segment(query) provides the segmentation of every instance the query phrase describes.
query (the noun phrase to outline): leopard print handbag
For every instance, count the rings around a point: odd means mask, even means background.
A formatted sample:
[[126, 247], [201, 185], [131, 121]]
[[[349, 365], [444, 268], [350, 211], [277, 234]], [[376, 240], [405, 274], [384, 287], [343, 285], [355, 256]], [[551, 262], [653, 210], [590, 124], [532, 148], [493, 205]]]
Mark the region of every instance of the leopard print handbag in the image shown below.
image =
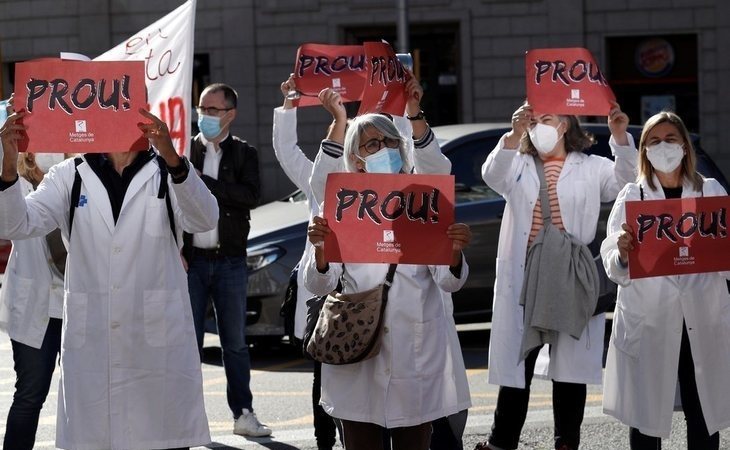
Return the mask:
[[391, 264], [385, 282], [370, 290], [349, 294], [334, 293], [329, 295], [320, 303], [321, 307], [316, 323], [306, 345], [306, 351], [314, 360], [328, 364], [339, 365], [356, 363], [376, 356], [380, 350], [384, 314], [388, 299], [388, 292], [393, 280], [397, 264]]

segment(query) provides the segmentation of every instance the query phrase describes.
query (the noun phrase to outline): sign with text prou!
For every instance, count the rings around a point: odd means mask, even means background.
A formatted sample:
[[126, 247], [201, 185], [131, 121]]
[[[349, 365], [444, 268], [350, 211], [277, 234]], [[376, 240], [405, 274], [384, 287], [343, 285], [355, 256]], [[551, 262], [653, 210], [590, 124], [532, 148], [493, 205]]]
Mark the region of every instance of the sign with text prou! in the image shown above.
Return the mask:
[[179, 7], [95, 59], [97, 61], [130, 60], [143, 61], [148, 93], [149, 110], [167, 124], [172, 141], [178, 153], [188, 155], [191, 138], [191, 116], [194, 33], [196, 0], [187, 0]]
[[728, 209], [730, 209], [730, 196], [702, 197], [662, 200], [626, 201], [626, 221], [635, 234], [634, 251], [629, 252], [629, 274], [631, 279], [668, 275], [676, 275], [730, 270], [730, 238], [728, 234]]
[[607, 116], [611, 108], [611, 102], [615, 100], [615, 96], [594, 58], [588, 50], [583, 48], [555, 48], [551, 49], [534, 49], [526, 52], [526, 87], [528, 102], [536, 113], [568, 115]]
[[369, 113], [387, 113], [403, 117], [407, 100], [405, 86], [407, 79], [407, 74], [401, 62], [390, 45], [384, 42], [365, 42], [363, 45], [368, 62], [368, 70], [358, 115]]
[[304, 44], [298, 48], [294, 72], [294, 77], [300, 96], [294, 104], [301, 107], [319, 105], [318, 94], [322, 89], [331, 88], [339, 93], [343, 102], [350, 102], [360, 100], [365, 83], [367, 62], [363, 46], [355, 45]]
[[452, 242], [446, 235], [446, 228], [454, 222], [454, 177], [449, 175], [373, 174], [355, 173], [330, 173], [327, 179], [324, 206], [324, 215], [332, 232], [326, 236], [324, 243], [325, 256], [329, 262], [356, 263], [447, 264], [451, 262]]
[[143, 61], [96, 62], [70, 61], [52, 58], [45, 58], [16, 64], [15, 80], [16, 109], [25, 109], [29, 114], [22, 119], [27, 128], [27, 138], [19, 142], [21, 151], [71, 153], [117, 152], [136, 151], [148, 148], [149, 144], [136, 125], [143, 120], [137, 109], [147, 107]]

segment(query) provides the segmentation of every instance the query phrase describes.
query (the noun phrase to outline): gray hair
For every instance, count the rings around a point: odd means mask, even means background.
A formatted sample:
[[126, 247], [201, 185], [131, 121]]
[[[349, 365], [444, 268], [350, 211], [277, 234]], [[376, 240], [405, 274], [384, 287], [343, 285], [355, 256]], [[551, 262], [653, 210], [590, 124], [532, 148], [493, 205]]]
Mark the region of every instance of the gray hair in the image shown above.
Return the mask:
[[357, 172], [358, 170], [352, 156], [359, 156], [358, 149], [361, 145], [360, 140], [360, 136], [363, 131], [368, 128], [373, 127], [385, 137], [399, 140], [399, 149], [403, 165], [401, 170], [405, 173], [411, 173], [412, 167], [411, 158], [407, 151], [406, 140], [399, 132], [397, 128], [389, 118], [380, 114], [367, 114], [353, 118], [348, 125], [345, 137], [343, 157], [345, 161], [345, 167], [348, 172]]

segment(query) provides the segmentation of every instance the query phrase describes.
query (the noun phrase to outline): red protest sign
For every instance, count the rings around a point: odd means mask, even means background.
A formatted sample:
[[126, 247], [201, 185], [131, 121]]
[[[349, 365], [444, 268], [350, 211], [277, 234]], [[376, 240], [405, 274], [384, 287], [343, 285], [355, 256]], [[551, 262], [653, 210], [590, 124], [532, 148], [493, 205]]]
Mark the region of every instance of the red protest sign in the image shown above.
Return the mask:
[[404, 67], [389, 44], [382, 42], [366, 42], [363, 44], [368, 63], [368, 71], [358, 115], [369, 113], [379, 113], [383, 112], [400, 116], [404, 114], [407, 99], [405, 90], [406, 74]]
[[615, 100], [615, 96], [590, 52], [583, 48], [556, 48], [554, 49], [536, 49], [526, 52], [526, 84], [528, 101], [535, 112], [566, 115], [588, 115], [607, 116], [611, 108], [610, 102]]
[[446, 237], [446, 228], [454, 222], [454, 177], [449, 175], [371, 174], [355, 173], [330, 173], [327, 178], [325, 198], [324, 215], [332, 231], [324, 241], [325, 256], [329, 261], [367, 263], [436, 264], [450, 264], [452, 251], [452, 241]]
[[300, 107], [319, 105], [318, 94], [323, 88], [332, 88], [340, 94], [343, 102], [360, 101], [367, 73], [366, 64], [366, 58], [363, 47], [359, 45], [340, 45], [306, 44], [299, 47], [294, 72], [295, 81], [301, 96], [295, 103]]
[[629, 252], [629, 273], [631, 279], [667, 275], [676, 275], [730, 270], [730, 242], [727, 225], [727, 213], [730, 208], [730, 196], [704, 197], [661, 200], [631, 201], [626, 203], [626, 221], [633, 231], [635, 236], [634, 251]]
[[103, 62], [71, 61], [47, 58], [16, 64], [15, 88], [16, 108], [26, 110], [29, 114], [22, 119], [27, 128], [28, 139], [20, 142], [21, 151], [71, 153], [136, 151], [148, 148], [149, 144], [142, 136], [136, 124], [142, 120], [137, 108], [146, 107], [144, 61], [125, 61]]

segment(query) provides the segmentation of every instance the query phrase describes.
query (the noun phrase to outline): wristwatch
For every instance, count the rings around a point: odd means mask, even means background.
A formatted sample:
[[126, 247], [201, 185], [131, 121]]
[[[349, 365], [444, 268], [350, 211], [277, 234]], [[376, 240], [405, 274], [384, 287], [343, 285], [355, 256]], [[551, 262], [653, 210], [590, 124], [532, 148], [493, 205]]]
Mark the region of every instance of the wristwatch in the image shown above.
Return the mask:
[[412, 121], [419, 120], [425, 120], [425, 115], [423, 111], [421, 110], [414, 116], [410, 116], [406, 115], [406, 117], [407, 119]]

